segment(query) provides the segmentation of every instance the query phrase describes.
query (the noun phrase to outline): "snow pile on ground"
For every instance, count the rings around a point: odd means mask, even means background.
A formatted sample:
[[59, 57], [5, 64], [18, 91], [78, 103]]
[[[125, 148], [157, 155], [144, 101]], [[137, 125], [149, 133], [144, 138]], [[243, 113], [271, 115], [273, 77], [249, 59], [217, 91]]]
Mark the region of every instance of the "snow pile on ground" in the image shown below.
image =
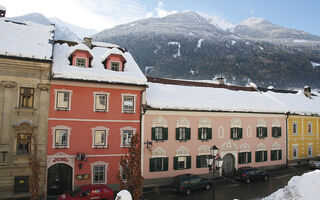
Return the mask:
[[318, 200], [320, 197], [320, 170], [316, 170], [308, 173], [306, 173], [301, 176], [295, 176], [289, 181], [287, 186], [281, 189], [280, 189], [269, 196], [265, 198], [261, 199], [264, 200], [284, 200], [282, 199], [291, 200]]

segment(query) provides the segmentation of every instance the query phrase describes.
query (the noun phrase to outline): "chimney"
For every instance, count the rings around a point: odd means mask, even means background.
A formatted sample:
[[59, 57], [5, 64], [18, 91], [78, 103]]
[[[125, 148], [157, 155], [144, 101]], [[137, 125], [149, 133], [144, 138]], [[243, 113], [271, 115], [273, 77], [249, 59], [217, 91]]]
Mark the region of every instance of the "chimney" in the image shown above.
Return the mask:
[[6, 12], [6, 8], [5, 7], [0, 5], [0, 18], [3, 17], [5, 17]]
[[304, 89], [304, 93], [306, 97], [311, 98], [311, 90], [310, 86], [305, 86]]
[[224, 79], [221, 74], [220, 77], [217, 78], [219, 85], [224, 85], [225, 84]]
[[86, 37], [83, 39], [83, 43], [89, 47], [91, 50], [92, 48], [92, 38]]

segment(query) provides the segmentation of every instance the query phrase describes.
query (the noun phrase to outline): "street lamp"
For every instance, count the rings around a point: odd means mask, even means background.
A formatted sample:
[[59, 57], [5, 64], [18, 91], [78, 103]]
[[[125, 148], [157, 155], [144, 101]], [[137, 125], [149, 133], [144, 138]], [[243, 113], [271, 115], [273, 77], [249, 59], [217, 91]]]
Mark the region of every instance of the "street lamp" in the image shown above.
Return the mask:
[[214, 145], [214, 146], [210, 148], [210, 155], [207, 155], [206, 159], [208, 167], [209, 167], [209, 174], [212, 174], [212, 200], [215, 200], [215, 198], [214, 183], [215, 171], [220, 169], [221, 168], [223, 163], [223, 159], [218, 154], [219, 149]]

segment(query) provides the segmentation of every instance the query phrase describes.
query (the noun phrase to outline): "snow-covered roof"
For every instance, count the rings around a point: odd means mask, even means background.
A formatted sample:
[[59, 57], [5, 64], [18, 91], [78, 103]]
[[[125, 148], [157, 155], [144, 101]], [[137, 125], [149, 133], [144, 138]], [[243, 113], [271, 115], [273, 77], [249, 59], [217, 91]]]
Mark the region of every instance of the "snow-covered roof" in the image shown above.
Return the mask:
[[77, 50], [87, 51], [88, 52], [92, 55], [91, 52], [90, 48], [86, 45], [82, 43], [80, 43], [76, 45], [71, 47], [70, 50], [70, 55]]
[[52, 52], [54, 32], [54, 26], [45, 26], [30, 22], [22, 23], [18, 23], [11, 21], [5, 19], [7, 18], [0, 18], [0, 55], [10, 56], [14, 56], [26, 58], [31, 58], [45, 60], [52, 60]]
[[55, 78], [82, 80], [95, 81], [115, 83], [120, 83], [140, 85], [146, 85], [146, 78], [133, 58], [129, 52], [123, 53], [119, 50], [126, 61], [124, 71], [119, 72], [110, 70], [104, 68], [102, 61], [102, 57], [110, 52], [114, 52], [116, 50], [108, 48], [97, 46], [93, 47], [90, 52], [93, 57], [91, 64], [92, 68], [82, 68], [70, 65], [68, 58], [70, 56], [70, 52], [73, 47], [71, 47], [66, 43], [60, 44], [58, 43], [54, 45], [54, 51], [53, 66], [52, 70], [54, 79]]
[[95, 42], [97, 41], [93, 42], [92, 43], [93, 46], [104, 47], [113, 48], [116, 47], [114, 48], [120, 47], [118, 45], [109, 43], [101, 42]]
[[204, 87], [187, 85], [169, 84], [159, 81], [163, 83], [149, 82], [146, 94], [147, 98], [147, 106], [157, 109], [188, 110], [214, 111], [243, 112], [285, 113], [289, 112], [291, 113], [309, 115], [320, 115], [320, 97], [313, 95], [311, 99], [306, 97], [303, 92], [293, 93], [295, 92], [288, 93], [269, 91], [255, 91], [253, 89], [235, 86], [227, 86], [224, 88], [219, 88], [219, 85], [210, 87], [206, 86]]
[[6, 8], [4, 6], [0, 5], [0, 10], [6, 11]]
[[124, 53], [117, 48], [113, 48], [109, 50], [101, 57], [101, 60], [102, 62], [106, 60], [111, 54], [120, 55], [123, 57], [124, 57], [123, 55]]

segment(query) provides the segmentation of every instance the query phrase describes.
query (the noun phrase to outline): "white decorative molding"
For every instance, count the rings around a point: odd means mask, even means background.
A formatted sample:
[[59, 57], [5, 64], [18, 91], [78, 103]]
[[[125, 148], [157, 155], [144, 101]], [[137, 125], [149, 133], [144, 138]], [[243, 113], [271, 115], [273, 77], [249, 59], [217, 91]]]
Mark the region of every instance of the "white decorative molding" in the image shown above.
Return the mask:
[[176, 150], [176, 156], [188, 156], [189, 154], [189, 149], [185, 148], [187, 147], [182, 146], [180, 147]]
[[107, 105], [106, 103], [106, 108], [105, 112], [108, 112], [109, 110], [109, 103], [110, 93], [109, 93], [102, 91], [100, 92], [93, 92], [94, 104], [93, 108], [93, 112], [97, 112], [96, 109], [96, 95], [101, 95], [99, 94], [104, 95], [106, 95], [106, 101]]
[[264, 119], [259, 119], [257, 123], [257, 127], [267, 127], [266, 123]]
[[208, 118], [200, 118], [199, 121], [199, 128], [211, 128], [211, 120]]
[[167, 120], [161, 116], [158, 117], [153, 120], [152, 121], [152, 127], [168, 127], [167, 124]]
[[59, 110], [61, 109], [57, 108], [57, 99], [58, 101], [57, 94], [59, 92], [64, 92], [69, 93], [69, 97], [68, 101], [69, 99], [68, 105], [68, 109], [65, 110], [71, 111], [71, 106], [73, 90], [61, 89], [56, 89], [54, 90], [55, 94], [55, 100], [54, 98], [55, 104], [55, 110]]
[[229, 140], [225, 143], [223, 143], [223, 144], [220, 149], [222, 150], [220, 151], [237, 151], [238, 149], [237, 145], [233, 142], [230, 140]]
[[244, 143], [240, 145], [240, 152], [250, 152], [250, 148], [249, 144], [245, 143]]
[[159, 147], [157, 148], [153, 151], [152, 152], [152, 157], [166, 157], [166, 152], [163, 148]]
[[252, 137], [252, 130], [251, 126], [248, 126], [247, 129], [247, 137]]
[[[125, 94], [121, 94], [122, 98], [122, 113], [135, 113], [136, 111], [136, 103], [137, 95], [135, 94], [131, 94], [127, 93]], [[133, 111], [131, 112], [125, 111], [123, 106], [124, 104], [124, 97], [133, 97]]]
[[266, 145], [262, 143], [261, 143], [257, 145], [257, 151], [266, 151]]
[[271, 147], [272, 150], [280, 150], [281, 148], [279, 143], [277, 142], [275, 142]]
[[224, 138], [224, 127], [222, 126], [221, 125], [218, 129], [218, 138]]
[[206, 155], [210, 154], [210, 147], [206, 145], [203, 145], [199, 147], [198, 151], [198, 155]]
[[133, 131], [133, 135], [137, 134], [136, 133], [136, 128], [131, 127], [129, 126], [125, 126], [127, 127], [120, 128], [120, 134], [121, 138], [120, 143], [120, 147], [124, 147], [122, 143], [123, 139], [123, 135], [125, 130], [132, 130]]
[[178, 120], [177, 121], [177, 128], [180, 127], [184, 127], [189, 128], [190, 125], [189, 120], [184, 117], [183, 117]]
[[51, 167], [52, 165], [60, 163], [66, 164], [72, 167], [73, 169], [74, 167], [75, 156], [74, 155], [70, 155], [63, 152], [59, 152], [53, 155], [47, 156], [47, 169]]
[[274, 119], [272, 122], [272, 127], [280, 127], [281, 125], [279, 120], [278, 119]]
[[234, 128], [241, 128], [241, 120], [238, 118], [233, 118], [231, 121], [231, 127]]
[[105, 145], [100, 148], [107, 148], [108, 146], [108, 142], [109, 130], [111, 129], [101, 126], [96, 126], [98, 127], [91, 128], [92, 132], [91, 135], [92, 133], [92, 148], [95, 148], [94, 140], [95, 136], [95, 131], [97, 131], [101, 130], [105, 131]]
[[[91, 183], [94, 184], [107, 184], [107, 177], [108, 165], [110, 164], [102, 161], [96, 161], [98, 162], [90, 163], [91, 175], [92, 178]], [[105, 178], [104, 182], [94, 183], [93, 167], [98, 165], [104, 165], [105, 167]]]
[[65, 148], [70, 148], [70, 139], [71, 131], [71, 127], [68, 127], [64, 125], [57, 125], [59, 126], [51, 127], [52, 131], [51, 133], [53, 138], [52, 141], [52, 149], [58, 148], [60, 147], [56, 147], [55, 144], [55, 131], [58, 129], [66, 129], [67, 131], [67, 144]]

